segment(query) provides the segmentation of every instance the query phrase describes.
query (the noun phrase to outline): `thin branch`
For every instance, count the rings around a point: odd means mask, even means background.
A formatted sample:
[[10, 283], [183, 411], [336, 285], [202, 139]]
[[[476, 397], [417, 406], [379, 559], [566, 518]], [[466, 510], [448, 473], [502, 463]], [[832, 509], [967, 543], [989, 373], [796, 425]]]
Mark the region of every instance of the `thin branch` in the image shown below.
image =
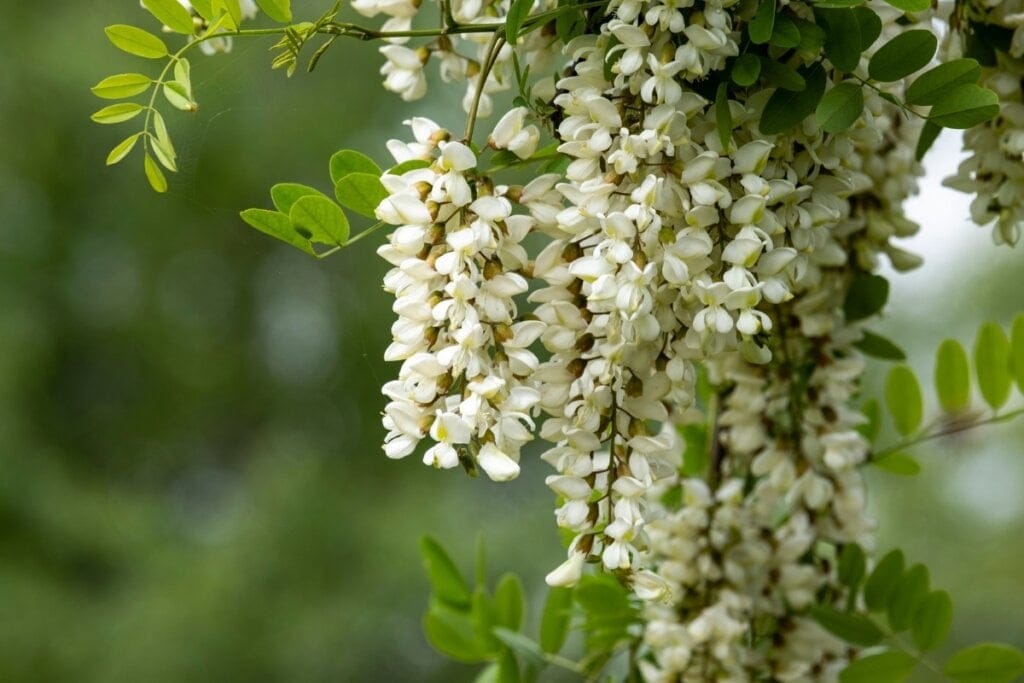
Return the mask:
[[986, 425], [995, 424], [1007, 421], [1024, 414], [1024, 407], [1002, 414], [997, 414], [985, 419], [972, 421], [953, 425], [935, 432], [923, 434], [871, 453], [870, 460], [876, 461], [890, 454], [907, 449], [921, 443]]

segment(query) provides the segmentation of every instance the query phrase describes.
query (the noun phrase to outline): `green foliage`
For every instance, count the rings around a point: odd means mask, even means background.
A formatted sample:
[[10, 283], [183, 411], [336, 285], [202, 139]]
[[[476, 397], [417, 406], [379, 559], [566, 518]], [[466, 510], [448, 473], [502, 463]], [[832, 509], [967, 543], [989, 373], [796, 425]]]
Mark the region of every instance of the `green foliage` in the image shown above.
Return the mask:
[[135, 103], [120, 103], [109, 105], [94, 113], [91, 117], [94, 122], [102, 124], [115, 124], [130, 120], [142, 113], [146, 109], [142, 105]]
[[895, 549], [886, 554], [876, 565], [866, 581], [863, 592], [865, 604], [873, 611], [878, 611], [884, 608], [893, 589], [902, 575], [905, 561], [902, 551]]
[[809, 615], [832, 634], [849, 643], [865, 647], [875, 646], [885, 638], [884, 632], [867, 616], [848, 612], [842, 612], [826, 605], [814, 605], [810, 608]]
[[530, 10], [533, 6], [534, 0], [513, 0], [512, 4], [510, 5], [505, 24], [505, 31], [506, 39], [509, 44], [515, 45], [518, 40], [523, 23], [529, 14]]
[[[355, 150], [342, 150], [332, 155], [329, 164], [330, 176], [332, 181], [336, 186], [345, 176], [355, 173], [360, 173], [380, 176], [382, 172], [378, 165], [368, 156]], [[394, 169], [390, 171], [400, 176], [402, 171], [407, 169]]]
[[931, 4], [930, 0], [885, 0], [889, 5], [908, 13], [925, 11], [931, 8]]
[[381, 182], [379, 174], [363, 173], [350, 173], [342, 178], [335, 186], [335, 194], [338, 201], [343, 206], [367, 217], [374, 217], [376, 208], [381, 201], [387, 197], [388, 193]]
[[951, 657], [943, 669], [944, 673], [958, 683], [1009, 683], [1024, 673], [1024, 653], [1017, 649], [1009, 646], [991, 643], [983, 643], [960, 650]]
[[1011, 328], [1010, 343], [1010, 365], [1019, 391], [1024, 393], [1024, 314], [1018, 314], [1013, 323]]
[[826, 133], [838, 133], [848, 129], [857, 121], [863, 112], [864, 102], [862, 87], [857, 83], [850, 81], [844, 81], [825, 93], [818, 105], [815, 114], [819, 124]]
[[853, 345], [866, 355], [885, 360], [896, 361], [901, 361], [906, 360], [906, 354], [896, 343], [887, 338], [864, 329], [862, 338]]
[[776, 13], [774, 0], [761, 0], [756, 11], [755, 15], [748, 25], [748, 31], [751, 42], [755, 44], [763, 44], [768, 42], [772, 35], [775, 22]]
[[772, 135], [783, 132], [799, 123], [814, 111], [824, 93], [826, 79], [821, 65], [814, 64], [801, 75], [806, 82], [806, 88], [795, 92], [781, 88], [777, 89], [767, 102], [759, 124], [761, 134]]
[[861, 273], [856, 276], [851, 284], [844, 302], [844, 314], [847, 320], [851, 322], [864, 319], [880, 312], [887, 302], [889, 294], [889, 282], [884, 278], [875, 274]]
[[162, 23], [174, 32], [191, 35], [194, 29], [194, 23], [188, 11], [176, 0], [142, 0], [142, 5], [149, 11]]
[[889, 473], [904, 476], [914, 476], [920, 473], [921, 466], [916, 459], [906, 453], [898, 452], [893, 452], [871, 460], [874, 466]]
[[168, 56], [168, 48], [162, 39], [142, 29], [128, 25], [113, 25], [106, 28], [106, 34], [111, 43], [123, 51], [133, 55], [149, 59], [161, 59]]
[[942, 342], [937, 350], [934, 374], [934, 380], [940, 405], [947, 413], [958, 413], [969, 407], [971, 393], [970, 370], [967, 352], [957, 340], [947, 339]]
[[914, 433], [920, 426], [923, 416], [923, 401], [918, 381], [912, 370], [908, 366], [900, 365], [891, 369], [887, 377], [885, 388], [885, 395], [886, 405], [897, 431], [904, 436]]
[[1005, 333], [999, 325], [990, 321], [979, 328], [974, 347], [974, 358], [978, 385], [983, 398], [990, 407], [997, 410], [1005, 404], [1009, 397], [1012, 387], [1012, 380], [1010, 372], [1010, 345]]
[[917, 660], [910, 654], [899, 651], [888, 650], [883, 652], [869, 655], [856, 660], [843, 670], [840, 676], [840, 683], [899, 683], [907, 679], [917, 664]]
[[908, 629], [912, 625], [915, 614], [926, 598], [930, 588], [929, 583], [930, 579], [928, 569], [923, 565], [919, 563], [910, 567], [895, 585], [889, 597], [887, 607], [887, 615], [889, 623], [893, 630], [897, 632]]
[[292, 21], [291, 0], [256, 0], [257, 7], [273, 20], [279, 23], [287, 23]]
[[981, 74], [981, 68], [977, 61], [969, 58], [962, 58], [941, 64], [925, 72], [912, 82], [906, 91], [906, 99], [908, 104], [929, 106], [934, 105], [946, 98], [959, 85], [976, 83]]
[[549, 589], [541, 617], [539, 642], [543, 651], [549, 653], [557, 653], [562, 649], [568, 635], [571, 620], [572, 600], [572, 590], [568, 588], [555, 587]]
[[884, 82], [891, 82], [899, 80], [926, 66], [932, 60], [938, 45], [936, 35], [928, 30], [918, 29], [903, 32], [886, 43], [873, 54], [869, 62], [868, 69], [870, 78]]
[[863, 44], [860, 26], [857, 16], [852, 9], [846, 8], [827, 9], [815, 8], [815, 17], [826, 36], [824, 47], [825, 55], [837, 70], [847, 72], [854, 71], [858, 65], [862, 51]]
[[952, 601], [947, 591], [937, 590], [929, 593], [920, 604], [913, 618], [912, 635], [915, 645], [919, 651], [924, 652], [934, 649], [944, 642], [948, 636], [952, 621], [953, 611]]
[[743, 53], [734, 62], [730, 73], [733, 82], [740, 86], [745, 87], [751, 85], [757, 81], [760, 75], [761, 67], [761, 61], [757, 56], [747, 53]]
[[470, 591], [468, 585], [450, 557], [440, 544], [434, 539], [425, 536], [421, 539], [420, 550], [431, 585], [434, 597], [440, 602], [455, 608], [467, 608], [470, 603]]
[[938, 126], [957, 129], [965, 129], [973, 127], [993, 118], [999, 113], [999, 99], [995, 92], [974, 84], [962, 84], [954, 87], [939, 101], [934, 105], [929, 114], [929, 120]]
[[152, 79], [143, 74], [133, 73], [126, 73], [110, 76], [105, 78], [92, 88], [92, 92], [98, 97], [105, 99], [121, 99], [131, 97], [147, 91], [152, 84]]

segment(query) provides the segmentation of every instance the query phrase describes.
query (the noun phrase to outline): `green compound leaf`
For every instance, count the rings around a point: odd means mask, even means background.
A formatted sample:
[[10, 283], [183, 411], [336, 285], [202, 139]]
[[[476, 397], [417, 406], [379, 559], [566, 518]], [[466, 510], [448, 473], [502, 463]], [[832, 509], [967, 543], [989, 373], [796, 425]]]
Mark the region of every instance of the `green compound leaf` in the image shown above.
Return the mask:
[[887, 3], [892, 6], [905, 12], [911, 12], [909, 13], [925, 11], [931, 7], [931, 0], [886, 0]]
[[785, 131], [799, 124], [808, 116], [813, 113], [824, 92], [825, 86], [825, 77], [823, 68], [819, 64], [815, 64], [803, 75], [807, 85], [804, 90], [797, 92], [788, 91], [781, 88], [777, 89], [768, 100], [759, 123], [759, 131], [765, 135], [774, 135]]
[[564, 645], [568, 634], [571, 617], [572, 601], [572, 590], [568, 588], [555, 587], [550, 589], [543, 609], [540, 628], [540, 644], [543, 651], [549, 653], [558, 653]]
[[775, 22], [775, 0], [761, 0], [754, 17], [750, 22], [748, 26], [748, 30], [751, 42], [758, 44], [763, 44], [768, 42], [772, 35]]
[[915, 644], [922, 653], [936, 648], [946, 640], [952, 623], [953, 607], [949, 594], [945, 591], [932, 591], [924, 600], [914, 614], [912, 626], [912, 636]]
[[108, 155], [106, 162], [107, 166], [117, 164], [129, 155], [136, 145], [139, 139], [143, 134], [140, 132], [130, 136], [114, 147]]
[[862, 50], [862, 38], [860, 28], [860, 23], [852, 9], [822, 9], [815, 7], [815, 16], [826, 35], [824, 48], [826, 56], [839, 71], [850, 72], [856, 69], [859, 63]]
[[930, 589], [929, 585], [930, 581], [929, 572], [923, 564], [918, 563], [912, 566], [900, 579], [895, 585], [889, 596], [887, 608], [888, 614], [888, 620], [893, 630], [897, 632], [908, 629], [912, 624], [914, 615], [927, 597]]
[[842, 671], [839, 679], [841, 683], [901, 683], [907, 679], [917, 665], [917, 660], [909, 654], [901, 651], [885, 651], [880, 653], [867, 656], [853, 662]]
[[809, 615], [822, 626], [834, 635], [851, 644], [868, 647], [878, 644], [884, 639], [885, 635], [881, 629], [868, 617], [854, 613], [841, 612], [826, 605], [812, 605], [809, 611]]
[[905, 564], [905, 560], [902, 551], [895, 549], [885, 555], [878, 563], [867, 579], [864, 589], [864, 598], [866, 606], [873, 611], [883, 611], [886, 607], [890, 595], [895, 585], [901, 578]]
[[472, 663], [483, 661], [485, 652], [477, 636], [472, 619], [466, 614], [439, 603], [432, 605], [424, 617], [423, 628], [426, 637], [431, 646], [444, 655], [461, 662]]
[[296, 232], [289, 216], [281, 212], [262, 209], [252, 208], [241, 212], [241, 218], [250, 226], [262, 232], [293, 246], [310, 255], [316, 255], [308, 239], [304, 238]]
[[999, 112], [999, 98], [995, 92], [974, 84], [967, 83], [956, 86], [947, 93], [933, 106], [928, 118], [929, 122], [941, 127], [957, 129], [967, 129], [994, 118]]
[[857, 7], [852, 10], [858, 22], [860, 30], [862, 51], [869, 49], [875, 42], [881, 34], [882, 28], [882, 22], [878, 15], [871, 9], [867, 7]]
[[299, 234], [308, 236], [312, 240], [323, 244], [343, 246], [349, 238], [350, 229], [347, 217], [341, 208], [328, 198], [312, 195], [307, 195], [296, 200], [289, 211], [289, 215]]
[[145, 108], [141, 104], [135, 103], [119, 103], [105, 107], [91, 115], [91, 118], [94, 122], [102, 124], [114, 124], [130, 120], [139, 115]]
[[877, 275], [863, 273], [857, 275], [852, 282], [844, 303], [844, 313], [847, 320], [851, 322], [864, 319], [880, 312], [888, 300], [889, 292], [889, 282], [884, 278]]
[[527, 18], [535, 0], [513, 0], [508, 12], [505, 25], [506, 39], [510, 45], [514, 46], [517, 42], [523, 22]]
[[957, 340], [947, 339], [942, 342], [937, 350], [934, 374], [934, 381], [940, 405], [945, 412], [955, 413], [965, 410], [970, 404], [971, 387], [970, 370], [967, 352]]
[[176, 0], [142, 0], [142, 5], [162, 23], [174, 32], [190, 35], [194, 32], [195, 26], [187, 9]]
[[976, 83], [981, 74], [980, 64], [975, 59], [961, 58], [939, 65], [921, 74], [908, 88], [906, 92], [906, 100], [908, 104], [928, 106], [934, 105], [940, 101], [959, 85]]
[[[378, 165], [368, 156], [355, 150], [341, 150], [331, 157], [329, 166], [332, 183], [336, 184], [347, 175], [354, 173], [366, 173], [380, 176], [382, 172]], [[425, 162], [419, 162], [425, 165], [430, 165]], [[416, 163], [420, 160], [412, 160]], [[395, 174], [400, 176], [400, 172]]]
[[915, 150], [915, 158], [918, 162], [922, 160], [941, 132], [941, 126], [937, 125], [928, 119], [923, 126]]
[[891, 369], [888, 375], [885, 386], [885, 399], [887, 408], [893, 420], [894, 426], [901, 435], [907, 436], [915, 432], [920, 426], [923, 416], [923, 401], [919, 384], [916, 376], [910, 368], [904, 365], [900, 365]]
[[943, 669], [945, 674], [959, 683], [1010, 683], [1024, 672], [1024, 654], [1016, 648], [1006, 645], [994, 643], [982, 643], [960, 650], [950, 658]]
[[169, 55], [166, 44], [158, 37], [142, 29], [129, 25], [119, 24], [107, 27], [105, 31], [111, 43], [123, 51], [136, 56], [152, 59], [161, 59]]
[[927, 30], [910, 30], [902, 33], [886, 43], [873, 54], [869, 61], [868, 70], [870, 78], [883, 82], [897, 81], [926, 66], [935, 54], [938, 44], [935, 34]]
[[995, 410], [1001, 408], [1009, 398], [1012, 387], [1012, 380], [1010, 372], [1010, 344], [1002, 328], [994, 322], [987, 322], [979, 328], [974, 348], [974, 360], [979, 389], [986, 403]]
[[761, 62], [756, 56], [748, 53], [744, 53], [737, 58], [732, 67], [731, 76], [733, 82], [742, 87], [749, 86], [756, 82], [760, 74], [761, 68]]
[[153, 157], [147, 153], [144, 158], [144, 173], [149, 183], [153, 190], [159, 193], [165, 193], [168, 188], [166, 177]]
[[906, 354], [899, 346], [887, 338], [869, 331], [864, 330], [862, 339], [853, 345], [866, 355], [884, 360], [895, 361], [902, 361], [906, 359]]
[[849, 81], [845, 81], [834, 87], [825, 94], [818, 105], [815, 114], [819, 124], [826, 133], [837, 133], [847, 130], [857, 121], [863, 111], [864, 103], [862, 88], [860, 84]]
[[840, 552], [837, 570], [839, 580], [844, 585], [852, 589], [859, 586], [866, 573], [866, 556], [862, 548], [857, 543], [846, 543]]
[[256, 0], [257, 6], [268, 16], [277, 23], [290, 23], [292, 20], [291, 4], [290, 0]]
[[773, 46], [785, 49], [789, 49], [799, 47], [801, 40], [801, 33], [795, 22], [788, 15], [782, 14], [776, 15], [774, 26], [768, 43]]
[[280, 211], [286, 214], [290, 212], [293, 204], [301, 197], [313, 195], [327, 198], [323, 193], [316, 189], [308, 186], [296, 183], [280, 183], [271, 187], [270, 194], [275, 207]]
[[379, 175], [367, 173], [352, 173], [342, 178], [335, 187], [335, 195], [340, 204], [360, 214], [371, 218], [375, 217], [375, 211], [380, 202], [387, 197], [388, 193], [381, 182]]
[[917, 460], [911, 456], [900, 452], [885, 455], [871, 461], [873, 465], [882, 470], [890, 473], [902, 476], [914, 476], [920, 473], [921, 467]]
[[1011, 327], [1010, 354], [1010, 365], [1019, 390], [1024, 393], [1024, 314], [1020, 314], [1015, 319]]
[[797, 92], [804, 90], [806, 87], [806, 82], [803, 76], [794, 69], [786, 65], [762, 56], [760, 73], [768, 86], [775, 86], [787, 90]]
[[428, 576], [434, 596], [437, 600], [454, 608], [468, 610], [471, 600], [470, 591], [468, 585], [450, 557], [440, 544], [430, 536], [424, 536], [420, 542], [420, 551]]
[[494, 591], [494, 607], [497, 625], [516, 631], [520, 629], [523, 621], [525, 600], [523, 584], [517, 575], [507, 572], [499, 581]]
[[133, 73], [124, 73], [110, 76], [102, 80], [91, 89], [96, 96], [105, 99], [120, 99], [135, 96], [148, 90], [152, 83], [151, 78], [143, 74]]

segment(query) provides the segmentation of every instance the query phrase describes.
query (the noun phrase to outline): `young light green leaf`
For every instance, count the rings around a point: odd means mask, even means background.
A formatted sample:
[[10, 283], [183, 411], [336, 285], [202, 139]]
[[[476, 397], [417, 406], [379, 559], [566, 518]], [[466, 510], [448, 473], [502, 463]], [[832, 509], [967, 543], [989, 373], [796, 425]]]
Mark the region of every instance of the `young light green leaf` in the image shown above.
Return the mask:
[[894, 426], [901, 435], [907, 436], [915, 432], [920, 426], [923, 416], [923, 401], [917, 377], [910, 368], [904, 365], [900, 365], [891, 369], [887, 377], [885, 388], [885, 399], [887, 408], [893, 420]]
[[469, 663], [474, 663], [484, 660], [485, 654], [480, 646], [472, 620], [467, 614], [456, 611], [442, 604], [433, 604], [424, 617], [423, 629], [429, 644], [442, 654], [458, 661]]
[[169, 137], [162, 140], [156, 136], [151, 139], [151, 150], [158, 161], [168, 170], [172, 172], [177, 172], [176, 157], [176, 153]]
[[[388, 169], [386, 173], [390, 175], [400, 176], [407, 172], [424, 168], [428, 168], [431, 164], [429, 161], [418, 159], [411, 159], [396, 165]], [[338, 176], [338, 180], [342, 179]]]
[[902, 361], [906, 359], [905, 352], [897, 345], [887, 338], [864, 329], [862, 339], [854, 344], [862, 353], [880, 359], [894, 361]]
[[92, 88], [92, 92], [98, 97], [105, 99], [120, 99], [134, 96], [142, 93], [149, 89], [152, 81], [147, 75], [135, 73], [124, 73], [110, 76], [102, 80]]
[[560, 651], [567, 637], [570, 623], [572, 600], [572, 589], [556, 587], [550, 589], [543, 609], [540, 628], [540, 644], [543, 651], [549, 653], [556, 653]]
[[212, 0], [212, 5], [214, 13], [218, 15], [226, 15], [225, 24], [229, 29], [237, 29], [240, 25], [243, 18], [240, 0]]
[[759, 123], [759, 131], [765, 135], [774, 135], [785, 131], [799, 124], [804, 118], [813, 113], [824, 92], [825, 86], [825, 78], [824, 71], [820, 64], [815, 64], [803, 75], [807, 85], [802, 91], [792, 92], [780, 88], [773, 93], [766, 104]]
[[868, 69], [870, 78], [883, 82], [897, 81], [926, 66], [934, 55], [938, 44], [936, 35], [929, 30], [918, 29], [904, 31], [886, 43], [875, 52], [870, 59]]
[[289, 217], [282, 212], [253, 208], [241, 212], [241, 218], [250, 226], [297, 248], [310, 255], [316, 255], [309, 241], [296, 232]]
[[946, 339], [940, 345], [937, 350], [934, 374], [934, 381], [940, 405], [945, 412], [954, 413], [962, 411], [969, 406], [971, 386], [970, 381], [970, 370], [967, 352], [958, 341], [951, 339]]
[[539, 668], [543, 668], [546, 662], [544, 653], [538, 644], [524, 635], [506, 628], [498, 626], [493, 629], [495, 636], [510, 649], [522, 658], [529, 665]]
[[859, 63], [862, 50], [862, 39], [860, 31], [860, 24], [852, 9], [845, 8], [835, 9], [820, 9], [816, 7], [814, 11], [816, 19], [826, 35], [824, 48], [826, 56], [839, 71], [850, 72], [856, 69]]
[[889, 292], [889, 282], [884, 278], [874, 274], [861, 273], [856, 276], [852, 282], [844, 302], [844, 313], [847, 321], [851, 322], [864, 319], [880, 312], [888, 300]]
[[881, 422], [881, 407], [878, 401], [872, 398], [867, 400], [862, 407], [862, 412], [867, 419], [866, 423], [858, 427], [858, 431], [870, 442], [874, 442], [877, 438], [880, 430]]
[[919, 463], [910, 455], [900, 452], [896, 452], [871, 460], [872, 464], [878, 468], [893, 474], [904, 476], [914, 476], [920, 473], [921, 467]]
[[827, 605], [812, 605], [809, 611], [811, 617], [832, 634], [849, 643], [866, 647], [870, 647], [879, 643], [884, 639], [885, 635], [877, 625], [867, 617], [854, 613], [841, 612]]
[[932, 108], [928, 117], [929, 122], [941, 127], [959, 129], [971, 128], [996, 116], [999, 112], [999, 99], [997, 94], [991, 90], [968, 83], [956, 86], [942, 97]]
[[513, 0], [507, 15], [505, 25], [506, 40], [512, 46], [516, 45], [522, 25], [529, 14], [535, 0]]
[[106, 162], [107, 166], [116, 164], [123, 160], [133, 150], [142, 134], [141, 132], [130, 136], [114, 147], [108, 155]]
[[147, 179], [153, 190], [159, 193], [166, 193], [168, 186], [165, 176], [152, 156], [147, 153], [144, 158], [144, 171]]
[[181, 111], [193, 112], [197, 111], [198, 105], [188, 97], [187, 89], [181, 84], [175, 81], [171, 81], [163, 84], [163, 93], [168, 102], [173, 106]]
[[[353, 173], [364, 173], [379, 176], [383, 173], [378, 165], [368, 156], [355, 150], [341, 150], [333, 155], [330, 160], [330, 175], [333, 183], [337, 184], [342, 178]], [[422, 164], [429, 165], [428, 161]], [[400, 176], [400, 172], [395, 174]], [[424, 166], [415, 166], [419, 168]], [[418, 162], [421, 160], [413, 160]]]
[[987, 322], [979, 328], [974, 347], [974, 360], [979, 389], [986, 403], [995, 410], [1001, 408], [1009, 398], [1012, 387], [1012, 380], [1010, 372], [1010, 344], [1002, 328], [994, 322]]
[[724, 150], [728, 150], [732, 135], [733, 122], [729, 103], [727, 82], [723, 80], [719, 85], [717, 90], [715, 102], [716, 124], [719, 140]]
[[94, 122], [102, 124], [113, 124], [123, 122], [136, 117], [145, 109], [141, 104], [135, 103], [118, 103], [106, 107], [92, 114], [91, 118]]
[[885, 651], [867, 656], [856, 660], [846, 667], [840, 674], [840, 683], [901, 683], [908, 678], [917, 664], [917, 660], [909, 654], [901, 651]]
[[742, 87], [749, 86], [756, 82], [760, 74], [761, 66], [761, 61], [755, 55], [748, 53], [744, 53], [737, 58], [732, 67], [731, 76], [733, 82]]
[[892, 6], [905, 12], [911, 12], [909, 13], [925, 11], [931, 7], [931, 0], [886, 0], [887, 3]]
[[960, 85], [976, 83], [981, 74], [981, 67], [975, 59], [963, 58], [941, 64], [921, 74], [908, 88], [906, 92], [906, 100], [908, 104], [928, 106], [935, 104], [944, 98], [956, 87]]
[[866, 606], [873, 611], [881, 611], [885, 609], [890, 595], [894, 587], [902, 576], [905, 562], [902, 551], [895, 549], [885, 555], [877, 564], [869, 576], [864, 588], [864, 598]]
[[456, 608], [469, 609], [471, 597], [468, 585], [450, 557], [440, 544], [430, 536], [424, 536], [420, 542], [420, 551], [431, 585], [434, 597], [443, 603]]
[[846, 130], [854, 124], [863, 112], [864, 102], [862, 88], [860, 84], [848, 80], [834, 87], [824, 94], [816, 109], [816, 119], [824, 131], [830, 133], [838, 133]]
[[316, 189], [308, 186], [296, 183], [280, 183], [271, 187], [270, 194], [275, 207], [280, 211], [286, 214], [290, 213], [293, 204], [301, 197], [312, 195], [327, 197], [323, 193]]
[[881, 20], [876, 12], [870, 8], [861, 6], [853, 9], [854, 15], [857, 19], [860, 30], [861, 42], [862, 51], [869, 49], [880, 36], [882, 29], [882, 24]]
[[1024, 314], [1019, 314], [1014, 320], [1011, 328], [1010, 349], [1010, 361], [1011, 369], [1016, 381], [1019, 390], [1024, 394]]
[[748, 30], [751, 42], [758, 44], [763, 44], [768, 42], [772, 34], [776, 15], [775, 8], [775, 0], [761, 0], [754, 16], [748, 24]]
[[256, 0], [257, 6], [273, 20], [279, 23], [290, 23], [292, 20], [291, 4], [290, 0]]
[[142, 5], [162, 23], [174, 32], [190, 35], [194, 32], [195, 26], [187, 9], [176, 0], [142, 0]]
[[289, 212], [290, 217], [297, 230], [301, 234], [308, 235], [311, 240], [324, 244], [341, 246], [345, 244], [350, 234], [350, 229], [347, 217], [340, 207], [328, 198], [315, 195], [309, 195], [300, 198], [293, 204]]
[[128, 25], [119, 24], [110, 26], [105, 29], [108, 39], [118, 48], [130, 54], [149, 59], [159, 59], [168, 56], [168, 50], [166, 44], [158, 37], [142, 29]]
[[524, 606], [524, 591], [522, 583], [517, 575], [510, 573], [505, 573], [501, 578], [496, 586], [494, 594], [494, 606], [497, 624], [514, 631], [518, 631], [523, 622]]
[[367, 173], [352, 173], [342, 178], [335, 187], [335, 194], [340, 204], [360, 214], [371, 218], [375, 217], [375, 211], [380, 202], [387, 197], [388, 193], [381, 182], [379, 175]]
[[929, 593], [914, 614], [912, 628], [912, 636], [916, 646], [922, 653], [931, 650], [942, 644], [947, 637], [952, 622], [953, 610], [952, 602], [948, 592], [939, 590]]
[[943, 670], [945, 674], [959, 683], [1010, 683], [1024, 672], [1024, 654], [1016, 648], [1006, 645], [994, 643], [982, 643], [960, 650], [948, 660]]
[[184, 91], [184, 93], [189, 100], [193, 99], [192, 93], [191, 76], [191, 65], [188, 59], [181, 58], [176, 61], [173, 69], [176, 82], [180, 84]]
[[928, 569], [922, 564], [918, 563], [909, 568], [896, 584], [889, 595], [887, 609], [889, 622], [894, 631], [898, 632], [910, 628], [915, 614], [928, 595], [930, 589], [929, 585], [930, 579]]
[[214, 10], [212, 0], [190, 0], [190, 4], [195, 11], [202, 17], [208, 21], [213, 21], [217, 18], [217, 14]]

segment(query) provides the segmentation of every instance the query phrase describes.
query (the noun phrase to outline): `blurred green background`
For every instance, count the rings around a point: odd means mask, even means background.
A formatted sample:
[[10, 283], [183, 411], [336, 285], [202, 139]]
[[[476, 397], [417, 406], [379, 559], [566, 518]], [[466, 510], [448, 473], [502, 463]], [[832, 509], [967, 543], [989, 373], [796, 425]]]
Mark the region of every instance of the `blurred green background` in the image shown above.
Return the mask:
[[[543, 573], [562, 556], [542, 481], [548, 466], [532, 458], [520, 480], [505, 486], [426, 469], [414, 459], [390, 462], [380, 452], [380, 382], [396, 371], [380, 359], [389, 337], [390, 303], [379, 284], [386, 267], [367, 242], [318, 263], [249, 229], [237, 218], [238, 208], [269, 205], [266, 188], [283, 179], [325, 186], [328, 157], [338, 148], [355, 147], [383, 160], [386, 138], [403, 135], [401, 120], [417, 112], [460, 126], [457, 91], [426, 104], [407, 105], [379, 88], [374, 45], [338, 42], [315, 73], [288, 79], [268, 68], [270, 38], [236, 45], [231, 55], [193, 59], [200, 113], [168, 117], [183, 166], [165, 197], [148, 191], [136, 155], [120, 167], [104, 168], [105, 152], [133, 129], [95, 126], [87, 116], [102, 105], [87, 89], [107, 74], [155, 67], [115, 51], [102, 35], [105, 24], [148, 21], [136, 1], [5, 3], [0, 32], [0, 295], [0, 681], [469, 681], [468, 671], [447, 664], [426, 646], [418, 625], [427, 590], [415, 544], [422, 533], [434, 534], [467, 566], [478, 531], [486, 529], [492, 573], [514, 569], [539, 601]], [[874, 475], [873, 505], [881, 519], [880, 548], [898, 544], [931, 566], [935, 584], [951, 589], [957, 606], [956, 641], [993, 637], [1024, 645], [1024, 458], [1019, 424], [978, 433], [921, 453], [926, 473], [912, 481]], [[921, 211], [941, 209], [915, 245], [938, 260], [898, 282], [885, 329], [903, 339], [925, 375], [939, 334], [968, 338], [986, 317], [1005, 323], [1023, 306], [1021, 252], [991, 247], [985, 232], [961, 224], [967, 209], [928, 190]], [[324, 3], [296, 2], [298, 16], [311, 16]], [[956, 160], [940, 149], [943, 165]]]

